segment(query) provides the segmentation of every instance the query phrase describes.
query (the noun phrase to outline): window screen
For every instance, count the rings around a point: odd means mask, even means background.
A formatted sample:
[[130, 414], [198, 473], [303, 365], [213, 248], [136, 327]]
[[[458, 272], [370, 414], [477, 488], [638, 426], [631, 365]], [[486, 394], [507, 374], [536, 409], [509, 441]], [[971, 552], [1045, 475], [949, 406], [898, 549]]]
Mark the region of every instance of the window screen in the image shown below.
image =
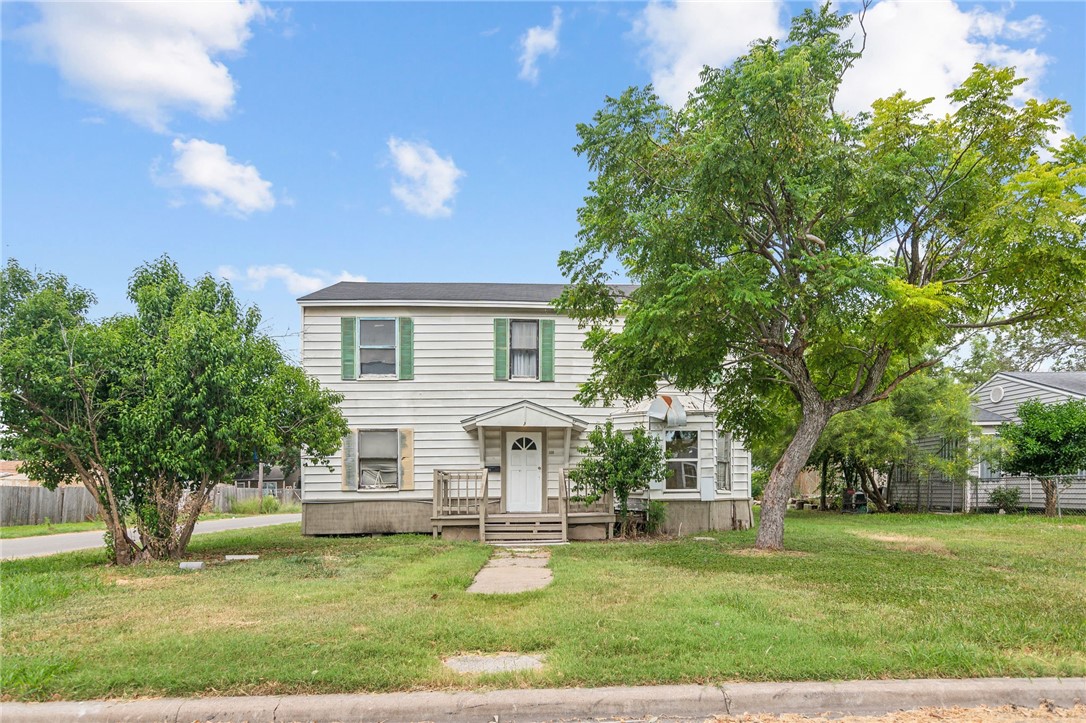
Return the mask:
[[665, 488], [671, 490], [695, 490], [698, 486], [697, 478], [698, 458], [698, 431], [686, 430], [667, 430], [665, 434], [665, 456], [667, 460], [668, 473], [665, 483]]
[[384, 376], [396, 374], [396, 319], [359, 319], [359, 352], [361, 376]]
[[397, 430], [364, 430], [359, 432], [359, 489], [395, 489], [399, 487], [399, 439]]
[[539, 340], [538, 321], [519, 321], [515, 320], [510, 323], [510, 376], [514, 378], [538, 378], [539, 346]]

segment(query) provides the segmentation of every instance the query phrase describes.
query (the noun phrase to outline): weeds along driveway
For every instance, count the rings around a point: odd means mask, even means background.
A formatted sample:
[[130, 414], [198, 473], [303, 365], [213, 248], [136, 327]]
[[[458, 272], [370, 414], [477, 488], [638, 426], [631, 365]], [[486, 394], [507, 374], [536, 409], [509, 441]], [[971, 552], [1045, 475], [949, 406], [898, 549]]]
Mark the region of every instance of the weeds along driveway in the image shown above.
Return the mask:
[[[22, 700], [163, 696], [369, 692], [406, 690], [631, 685], [760, 681], [1007, 676], [1083, 676], [1086, 663], [1086, 525], [1012, 516], [825, 515], [802, 513], [789, 516], [786, 554], [753, 553], [753, 531], [715, 534], [712, 539], [581, 543], [551, 548], [552, 583], [545, 588], [513, 595], [476, 595], [466, 591], [491, 554], [489, 546], [406, 535], [377, 538], [306, 538], [297, 524], [203, 535], [193, 540], [188, 559], [206, 561], [202, 572], [182, 572], [174, 562], [108, 569], [99, 550], [1, 563], [2, 696]], [[453, 655], [503, 653], [537, 655], [546, 661], [540, 670], [477, 675], [457, 674], [441, 662]], [[259, 561], [224, 563], [224, 554], [259, 553]]]
[[[92, 531], [0, 540], [0, 559], [6, 560], [45, 556], [65, 552], [100, 548], [104, 546], [104, 532], [100, 530]], [[198, 521], [194, 529], [194, 534], [262, 527], [300, 522], [301, 514], [277, 514], [204, 521]]]

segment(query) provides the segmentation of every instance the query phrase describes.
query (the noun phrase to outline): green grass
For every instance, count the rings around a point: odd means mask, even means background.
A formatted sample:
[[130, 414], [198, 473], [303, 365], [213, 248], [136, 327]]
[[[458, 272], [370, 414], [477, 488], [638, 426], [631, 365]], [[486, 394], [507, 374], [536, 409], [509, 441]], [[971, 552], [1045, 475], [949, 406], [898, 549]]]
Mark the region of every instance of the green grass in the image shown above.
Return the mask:
[[[302, 538], [296, 525], [200, 536], [191, 544], [191, 557], [210, 562], [202, 573], [181, 573], [175, 563], [104, 569], [102, 552], [89, 552], [2, 563], [2, 696], [13, 700], [213, 694], [314, 693], [477, 687], [583, 686], [752, 680], [809, 680], [861, 678], [1086, 675], [1086, 523], [1017, 516], [789, 515], [786, 554], [751, 554], [753, 532], [715, 534], [718, 543], [687, 541], [578, 543], [552, 549], [553, 585], [517, 596], [471, 596], [464, 591], [490, 552], [484, 546], [412, 536], [376, 538]], [[442, 656], [473, 651], [545, 652], [548, 665], [540, 672], [462, 678], [442, 668]], [[260, 553], [260, 562], [219, 564], [224, 553]]]
[[[98, 530], [105, 530], [105, 525], [100, 519], [82, 522], [66, 523], [56, 523], [0, 527], [0, 539], [9, 539]], [[228, 513], [208, 513], [200, 516], [200, 521], [233, 518], [261, 514], [260, 509], [250, 512], [240, 511], [232, 507], [232, 511]], [[277, 514], [301, 513], [301, 504], [281, 505], [273, 511]]]

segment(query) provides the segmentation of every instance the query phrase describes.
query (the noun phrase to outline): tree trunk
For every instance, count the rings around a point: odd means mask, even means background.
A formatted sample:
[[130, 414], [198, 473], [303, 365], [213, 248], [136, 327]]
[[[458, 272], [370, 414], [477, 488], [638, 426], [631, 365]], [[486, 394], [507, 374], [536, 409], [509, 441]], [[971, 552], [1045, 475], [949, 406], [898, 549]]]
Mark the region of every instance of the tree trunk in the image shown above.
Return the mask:
[[756, 549], [771, 550], [783, 549], [784, 517], [789, 499], [797, 476], [805, 467], [830, 417], [828, 410], [822, 405], [804, 408], [802, 420], [794, 436], [779, 461], [774, 465], [764, 492], [760, 523], [755, 545]]
[[820, 501], [819, 510], [823, 512], [827, 511], [827, 492], [829, 469], [829, 457], [827, 455], [823, 457], [821, 468], [820, 491]]
[[189, 544], [193, 530], [201, 512], [209, 497], [212, 490], [217, 482], [213, 482], [205, 475], [198, 490], [191, 494], [186, 504], [186, 509], [181, 512], [182, 524], [174, 554], [175, 557], [181, 557]]
[[1045, 515], [1048, 517], [1055, 517], [1058, 513], [1057, 502], [1058, 498], [1057, 491], [1057, 479], [1050, 477], [1041, 477], [1041, 483], [1045, 498]]
[[101, 467], [96, 465], [87, 467], [77, 464], [84, 487], [93, 495], [97, 502], [101, 516], [106, 525], [105, 544], [110, 563], [117, 565], [130, 565], [139, 557], [139, 548], [129, 536], [125, 521], [113, 493], [110, 475]]
[[888, 512], [888, 507], [884, 498], [878, 489], [875, 477], [869, 468], [860, 468], [860, 475], [863, 487], [866, 497], [874, 503], [877, 511], [883, 513]]

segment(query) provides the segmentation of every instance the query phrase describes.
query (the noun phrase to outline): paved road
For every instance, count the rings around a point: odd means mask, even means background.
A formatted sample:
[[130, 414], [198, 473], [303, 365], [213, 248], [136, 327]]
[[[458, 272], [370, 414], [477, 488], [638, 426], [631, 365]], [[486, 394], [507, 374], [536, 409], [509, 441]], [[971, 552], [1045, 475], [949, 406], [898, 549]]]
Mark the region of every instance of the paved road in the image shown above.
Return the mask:
[[[0, 540], [0, 559], [12, 559], [42, 556], [78, 550], [104, 547], [104, 531], [92, 531]], [[279, 514], [232, 518], [197, 522], [193, 534], [199, 534], [300, 522], [301, 514]]]

